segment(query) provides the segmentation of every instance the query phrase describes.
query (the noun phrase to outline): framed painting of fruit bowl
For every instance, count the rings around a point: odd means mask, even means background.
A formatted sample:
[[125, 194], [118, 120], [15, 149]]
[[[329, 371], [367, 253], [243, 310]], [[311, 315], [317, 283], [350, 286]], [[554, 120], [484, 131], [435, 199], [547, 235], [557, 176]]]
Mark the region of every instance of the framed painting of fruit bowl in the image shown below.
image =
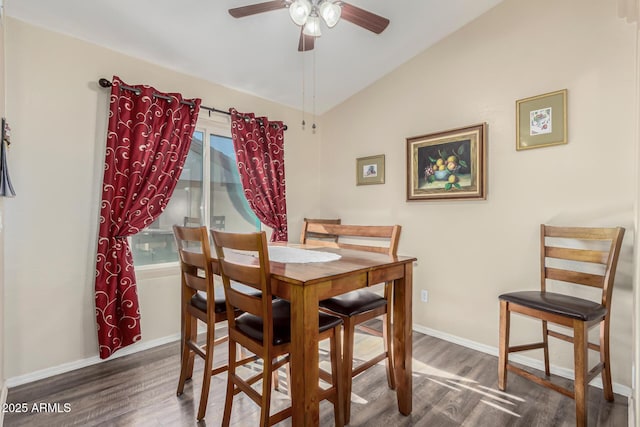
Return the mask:
[[566, 104], [567, 90], [565, 89], [516, 101], [516, 150], [523, 150], [567, 143], [567, 108]]
[[457, 200], [461, 199], [482, 200], [486, 199], [486, 123], [419, 136], [407, 138], [407, 201], [430, 200]]

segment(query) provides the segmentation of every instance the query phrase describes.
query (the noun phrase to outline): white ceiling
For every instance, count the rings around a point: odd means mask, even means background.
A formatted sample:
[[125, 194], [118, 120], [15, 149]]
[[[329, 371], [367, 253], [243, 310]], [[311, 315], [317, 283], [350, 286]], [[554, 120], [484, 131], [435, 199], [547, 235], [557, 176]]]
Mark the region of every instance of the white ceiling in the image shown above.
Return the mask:
[[[503, 0], [350, 0], [349, 3], [390, 19], [390, 24], [380, 36], [342, 20], [334, 29], [323, 28], [323, 36], [316, 41], [315, 50], [302, 54], [297, 49], [300, 29], [290, 20], [286, 8], [239, 19], [233, 18], [227, 13], [227, 9], [265, 1], [255, 0], [5, 0], [5, 15], [75, 37], [197, 77], [299, 109], [302, 105], [302, 71], [305, 67], [306, 111], [313, 111], [313, 63], [315, 54], [316, 112], [320, 114], [335, 106], [446, 36], [496, 5]], [[112, 74], [119, 74], [116, 63]], [[157, 88], [170, 91], [176, 88]]]

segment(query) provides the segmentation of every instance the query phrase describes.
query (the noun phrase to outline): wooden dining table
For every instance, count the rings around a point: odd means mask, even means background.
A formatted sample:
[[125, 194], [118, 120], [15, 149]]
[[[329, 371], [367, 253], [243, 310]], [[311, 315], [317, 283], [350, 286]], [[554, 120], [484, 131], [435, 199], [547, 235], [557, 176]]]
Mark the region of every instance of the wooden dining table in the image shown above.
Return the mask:
[[392, 314], [393, 318], [393, 354], [398, 410], [406, 416], [412, 412], [412, 275], [414, 258], [407, 256], [393, 256], [384, 254], [336, 248], [322, 247], [285, 243], [284, 246], [328, 252], [341, 255], [336, 261], [301, 263], [271, 261], [272, 293], [291, 302], [291, 349], [290, 358], [291, 376], [292, 426], [319, 426], [319, 398], [318, 394], [319, 372], [318, 328], [319, 301], [354, 290], [390, 281], [393, 282]]

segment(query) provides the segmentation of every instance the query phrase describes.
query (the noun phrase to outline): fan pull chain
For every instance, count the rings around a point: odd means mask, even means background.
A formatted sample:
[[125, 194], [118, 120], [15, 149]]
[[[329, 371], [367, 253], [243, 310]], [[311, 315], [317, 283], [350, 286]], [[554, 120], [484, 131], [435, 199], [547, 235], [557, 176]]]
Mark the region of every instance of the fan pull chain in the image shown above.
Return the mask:
[[316, 134], [315, 133], [317, 128], [315, 121], [316, 117], [316, 50], [318, 49], [314, 49], [313, 52], [313, 107], [312, 105], [313, 112], [313, 116], [312, 133]]
[[305, 118], [305, 73], [306, 69], [305, 64], [305, 53], [306, 49], [305, 44], [305, 37], [302, 37], [302, 118], [301, 127], [303, 131], [306, 125]]

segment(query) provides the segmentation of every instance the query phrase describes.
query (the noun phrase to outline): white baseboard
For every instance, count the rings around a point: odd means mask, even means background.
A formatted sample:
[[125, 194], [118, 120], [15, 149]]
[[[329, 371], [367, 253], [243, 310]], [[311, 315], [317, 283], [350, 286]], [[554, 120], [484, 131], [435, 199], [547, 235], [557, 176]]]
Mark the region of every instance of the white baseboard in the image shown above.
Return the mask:
[[[439, 331], [419, 325], [414, 324], [412, 330], [478, 351], [494, 356], [498, 357], [498, 348], [490, 346], [470, 340]], [[512, 354], [508, 358], [517, 363], [539, 370], [544, 370], [544, 362], [536, 359], [516, 354]], [[573, 370], [552, 365], [550, 368], [551, 373], [565, 378], [573, 380], [574, 376]], [[628, 398], [632, 395], [632, 391], [630, 387], [616, 383], [612, 384], [614, 393], [619, 394]], [[602, 381], [599, 376], [589, 384], [602, 389]]]
[[[1, 390], [0, 391], [0, 407], [4, 409], [4, 404], [7, 402], [8, 388], [6, 382], [3, 381]], [[2, 427], [4, 422], [4, 410], [0, 413], [0, 427]]]
[[[111, 360], [176, 341], [180, 340], [180, 333], [148, 341], [142, 341], [119, 350], [112, 356], [106, 360], [100, 359], [98, 355], [92, 357], [75, 361], [14, 377], [8, 378], [6, 382], [5, 389], [14, 387], [75, 370]], [[206, 325], [198, 321], [198, 334], [206, 333]], [[226, 327], [226, 323], [219, 323], [214, 326], [218, 329]]]
[[142, 341], [119, 350], [107, 360], [100, 359], [99, 356], [95, 356], [40, 370], [19, 376], [8, 378], [6, 382], [6, 388], [10, 388], [25, 384], [75, 370], [118, 358], [162, 345], [179, 340], [180, 336], [179, 334], [169, 336], [149, 341]]

